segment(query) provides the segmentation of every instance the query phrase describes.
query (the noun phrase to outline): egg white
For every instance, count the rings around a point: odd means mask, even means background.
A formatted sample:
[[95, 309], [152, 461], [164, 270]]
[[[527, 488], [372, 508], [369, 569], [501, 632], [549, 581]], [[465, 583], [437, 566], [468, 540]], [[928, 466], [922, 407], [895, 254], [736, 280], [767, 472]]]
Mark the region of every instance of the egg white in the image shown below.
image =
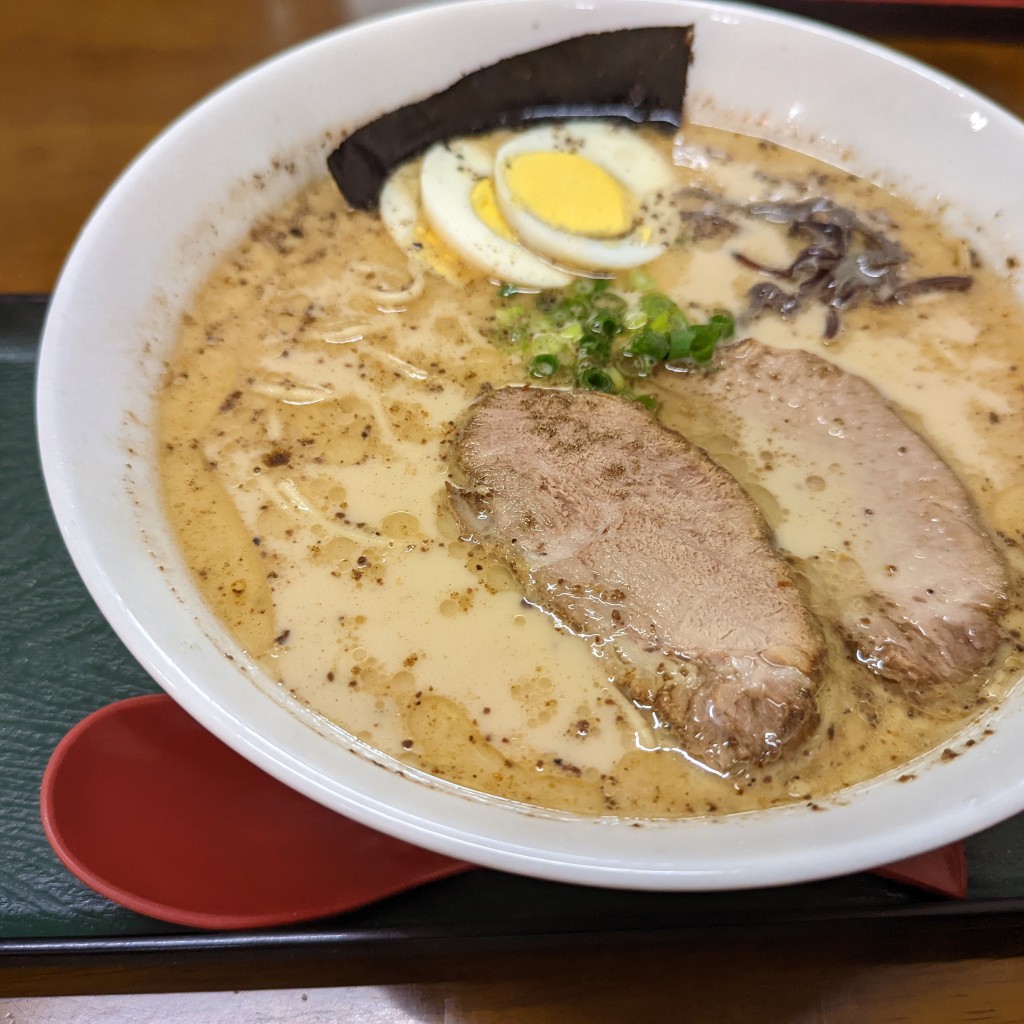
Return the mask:
[[420, 205], [420, 194], [418, 169], [414, 163], [407, 163], [395, 170], [386, 180], [379, 196], [378, 207], [383, 224], [398, 246], [411, 254], [414, 248]]
[[565, 287], [573, 280], [572, 275], [555, 267], [520, 244], [498, 235], [477, 214], [472, 203], [472, 190], [479, 180], [492, 176], [493, 157], [486, 147], [472, 140], [460, 139], [434, 145], [424, 155], [420, 177], [420, 192], [423, 214], [437, 236], [463, 259], [488, 272], [497, 280], [540, 289]]
[[429, 231], [422, 215], [420, 183], [420, 160], [408, 162], [397, 169], [386, 180], [379, 197], [379, 211], [383, 224], [397, 245], [404, 250], [409, 260], [424, 266], [453, 283], [462, 284], [476, 273], [461, 260], [456, 253], [452, 252], [436, 234]]

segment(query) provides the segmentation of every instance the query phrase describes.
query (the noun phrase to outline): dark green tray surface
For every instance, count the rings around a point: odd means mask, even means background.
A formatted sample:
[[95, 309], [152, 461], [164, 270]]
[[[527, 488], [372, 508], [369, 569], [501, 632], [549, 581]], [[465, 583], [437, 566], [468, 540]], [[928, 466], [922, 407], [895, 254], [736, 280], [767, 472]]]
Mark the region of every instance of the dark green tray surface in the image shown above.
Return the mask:
[[879, 918], [887, 920], [1024, 912], [1024, 815], [967, 840], [971, 887], [967, 901], [946, 900], [867, 874], [781, 889], [709, 894], [665, 894], [610, 891], [538, 881], [481, 869], [311, 926], [234, 935], [199, 933], [134, 914], [92, 892], [66, 871], [50, 849], [39, 821], [38, 794], [43, 769], [58, 740], [79, 720], [107, 703], [158, 689], [100, 615], [77, 576], [52, 517], [38, 463], [33, 398], [37, 349], [45, 308], [44, 296], [0, 296], [0, 477], [2, 481], [0, 589], [0, 952], [11, 954], [248, 945], [338, 944], [389, 950], [428, 940], [435, 952], [469, 942], [497, 946], [530, 943], [547, 944], [633, 935], [650, 938], [717, 926], [766, 927]]

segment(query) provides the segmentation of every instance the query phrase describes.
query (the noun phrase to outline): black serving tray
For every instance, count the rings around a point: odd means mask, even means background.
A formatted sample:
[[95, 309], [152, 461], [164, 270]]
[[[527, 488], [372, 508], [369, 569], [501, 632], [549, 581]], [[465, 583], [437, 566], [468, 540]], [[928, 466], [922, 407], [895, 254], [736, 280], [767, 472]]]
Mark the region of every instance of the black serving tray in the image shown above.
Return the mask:
[[937, 921], [1013, 925], [1024, 910], [1024, 815], [967, 840], [970, 889], [964, 901], [941, 898], [868, 873], [792, 887], [723, 893], [671, 894], [605, 890], [547, 882], [484, 870], [457, 876], [314, 925], [238, 933], [200, 932], [164, 923], [125, 910], [88, 889], [66, 871], [49, 847], [39, 822], [38, 797], [42, 771], [63, 733], [90, 712], [112, 701], [157, 690], [155, 685], [119, 641], [89, 598], [69, 559], [51, 513], [38, 462], [33, 405], [35, 367], [46, 296], [0, 296], [0, 532], [0, 860], [0, 959], [10, 963], [50, 956], [106, 956], [124, 965], [126, 954], [214, 955], [230, 951], [285, 956], [301, 949], [375, 956], [408, 955], [422, 949], [436, 955], [559, 947], [570, 944], [680, 939], [717, 929], [781, 931], [856, 922], [888, 931], [896, 924], [935, 929]]

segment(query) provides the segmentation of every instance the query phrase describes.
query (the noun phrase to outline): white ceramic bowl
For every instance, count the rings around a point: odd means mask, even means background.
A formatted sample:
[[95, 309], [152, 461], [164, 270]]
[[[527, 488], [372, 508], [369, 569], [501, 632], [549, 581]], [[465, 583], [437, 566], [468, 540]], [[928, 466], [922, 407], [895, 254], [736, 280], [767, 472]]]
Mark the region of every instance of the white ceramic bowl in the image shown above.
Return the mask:
[[655, 0], [472, 0], [454, 5], [420, 8], [352, 27], [296, 48], [229, 83], [170, 127], [128, 169], [92, 217], [67, 262], [47, 318], [37, 387], [40, 440], [46, 479], [64, 538], [94, 599], [128, 647], [165, 690], [218, 737], [286, 783], [342, 813], [404, 839], [495, 868], [572, 882], [647, 889], [707, 889], [782, 884], [854, 871], [926, 850], [984, 828], [1024, 808], [1024, 685], [972, 732], [994, 731], [951, 763], [922, 759], [910, 784], [890, 776], [847, 792], [821, 812], [798, 806], [713, 820], [631, 824], [541, 812], [408, 778], [371, 760], [315, 720], [266, 679], [206, 610], [176, 549], [161, 507], [154, 465], [153, 393], [180, 311], [219, 253], [241, 237], [254, 217], [278, 204], [316, 172], [345, 129], [449, 84], [458, 76], [497, 59], [580, 33], [631, 26], [694, 22], [698, 50], [689, 93], [696, 118], [765, 135], [890, 182], [924, 203], [948, 205], [953, 230], [987, 226], [972, 242], [993, 259], [1007, 254], [1024, 234], [1020, 171], [1024, 164], [1024, 126], [990, 102], [934, 72], [855, 37], [786, 15], [722, 3]]

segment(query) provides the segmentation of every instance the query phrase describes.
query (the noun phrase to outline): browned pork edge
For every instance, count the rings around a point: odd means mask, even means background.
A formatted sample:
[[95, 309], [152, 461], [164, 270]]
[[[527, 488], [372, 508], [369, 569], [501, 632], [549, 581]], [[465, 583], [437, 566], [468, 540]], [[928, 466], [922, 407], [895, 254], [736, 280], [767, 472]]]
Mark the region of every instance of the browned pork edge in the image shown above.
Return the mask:
[[449, 498], [466, 537], [494, 549], [512, 567], [529, 598], [577, 634], [610, 643], [633, 668], [625, 682], [632, 695], [670, 723], [689, 754], [721, 772], [743, 763], [764, 763], [801, 738], [817, 719], [815, 692], [823, 646], [818, 629], [784, 561], [775, 550], [760, 512], [732, 477], [680, 434], [664, 427], [637, 404], [599, 393], [507, 386], [488, 394], [470, 409], [452, 450]]

